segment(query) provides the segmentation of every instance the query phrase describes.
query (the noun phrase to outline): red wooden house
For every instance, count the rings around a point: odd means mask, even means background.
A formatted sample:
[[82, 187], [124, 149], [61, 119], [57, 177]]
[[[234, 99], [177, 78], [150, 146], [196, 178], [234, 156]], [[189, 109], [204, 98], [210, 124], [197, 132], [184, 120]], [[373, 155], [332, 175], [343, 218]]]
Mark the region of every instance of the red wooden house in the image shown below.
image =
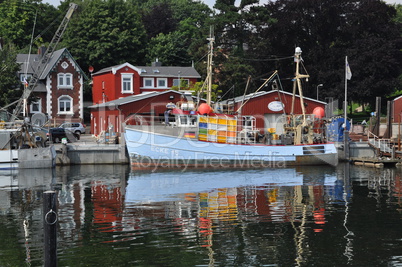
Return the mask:
[[165, 91], [170, 89], [176, 85], [180, 91], [179, 85], [191, 85], [198, 81], [201, 77], [193, 67], [182, 67], [162, 66], [160, 62], [155, 62], [150, 66], [134, 66], [129, 63], [109, 67], [101, 70], [93, 74], [92, 78], [93, 80], [93, 104], [103, 103], [124, 97], [154, 91]]
[[166, 104], [171, 102], [175, 103], [179, 101], [183, 94], [182, 92], [171, 90], [160, 92], [156, 91], [130, 96], [103, 103], [98, 104], [91, 106], [91, 133], [98, 135], [103, 132], [107, 132], [109, 131], [119, 133], [123, 132], [122, 123], [128, 121], [137, 119], [134, 115], [148, 116], [152, 114], [163, 117], [163, 114], [166, 109]]
[[[51, 121], [57, 124], [61, 123], [65, 121], [83, 122], [84, 114], [84, 105], [83, 94], [84, 80], [88, 78], [66, 48], [64, 48], [54, 52], [47, 65], [40, 77], [38, 82], [32, 93], [34, 100], [29, 103], [28, 110], [28, 115], [32, 115], [36, 113], [45, 113]], [[17, 63], [21, 64], [21, 68], [18, 74], [22, 83], [26, 83], [35, 72], [42, 56], [46, 50], [42, 47], [37, 55], [21, 54], [17, 54]]]
[[191, 85], [198, 81], [201, 77], [193, 67], [180, 67], [162, 66], [160, 62], [155, 62], [150, 66], [134, 66], [129, 63], [108, 67], [97, 72], [92, 75], [93, 82], [92, 83], [93, 104], [91, 107], [91, 133], [98, 135], [103, 132], [106, 132], [113, 128], [113, 132], [121, 133], [121, 123], [134, 113], [147, 114], [154, 112], [163, 114], [167, 103], [179, 101], [183, 93], [169, 90], [175, 85], [180, 90], [180, 86]]

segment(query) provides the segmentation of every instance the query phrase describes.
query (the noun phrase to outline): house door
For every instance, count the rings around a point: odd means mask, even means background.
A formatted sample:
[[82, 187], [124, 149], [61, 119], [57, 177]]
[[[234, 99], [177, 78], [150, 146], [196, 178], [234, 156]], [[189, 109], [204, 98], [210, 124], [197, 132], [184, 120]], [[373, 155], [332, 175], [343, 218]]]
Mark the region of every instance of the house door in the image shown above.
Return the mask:
[[267, 132], [267, 129], [270, 128], [275, 128], [275, 133], [279, 135], [284, 133], [283, 124], [284, 126], [285, 120], [285, 115], [281, 114], [264, 114], [264, 131]]

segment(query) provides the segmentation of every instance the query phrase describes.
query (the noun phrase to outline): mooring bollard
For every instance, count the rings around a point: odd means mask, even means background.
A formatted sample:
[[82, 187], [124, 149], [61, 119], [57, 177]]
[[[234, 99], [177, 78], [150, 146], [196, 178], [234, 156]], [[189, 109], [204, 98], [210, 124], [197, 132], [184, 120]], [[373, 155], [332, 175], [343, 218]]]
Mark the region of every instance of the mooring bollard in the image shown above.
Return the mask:
[[57, 223], [58, 219], [57, 208], [57, 193], [54, 191], [45, 191], [43, 194], [43, 211], [44, 217], [43, 215], [44, 235], [44, 266], [46, 267], [57, 266]]

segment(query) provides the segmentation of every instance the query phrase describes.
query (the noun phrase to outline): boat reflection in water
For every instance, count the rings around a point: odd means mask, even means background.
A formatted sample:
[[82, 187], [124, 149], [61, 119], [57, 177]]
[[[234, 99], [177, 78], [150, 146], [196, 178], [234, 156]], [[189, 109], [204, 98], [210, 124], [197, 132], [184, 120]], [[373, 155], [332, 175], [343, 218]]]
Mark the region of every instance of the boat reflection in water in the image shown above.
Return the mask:
[[5, 190], [28, 189], [37, 188], [50, 189], [54, 176], [54, 169], [50, 168], [44, 168], [40, 169], [24, 169], [4, 170], [0, 170], [0, 190]]
[[[58, 190], [58, 246], [60, 266], [96, 265], [109, 266], [194, 266], [198, 265], [223, 266], [258, 266], [262, 265], [301, 266], [313, 265], [322, 266], [378, 266], [385, 262], [402, 263], [398, 245], [402, 237], [400, 229], [401, 221], [397, 208], [402, 206], [401, 171], [396, 169], [377, 170], [342, 164], [336, 167], [322, 166], [280, 169], [260, 169], [209, 171], [130, 172], [129, 166], [80, 166], [56, 168], [56, 176], [51, 172], [37, 175], [28, 172], [2, 176], [1, 183], [0, 235], [9, 238], [0, 241], [2, 249], [1, 265], [22, 266], [26, 261], [36, 266], [43, 265], [43, 245], [42, 194], [44, 190], [54, 189]], [[22, 246], [27, 257], [14, 257], [17, 252], [21, 254]], [[371, 250], [376, 258], [361, 257]], [[11, 241], [20, 246], [6, 246]]]

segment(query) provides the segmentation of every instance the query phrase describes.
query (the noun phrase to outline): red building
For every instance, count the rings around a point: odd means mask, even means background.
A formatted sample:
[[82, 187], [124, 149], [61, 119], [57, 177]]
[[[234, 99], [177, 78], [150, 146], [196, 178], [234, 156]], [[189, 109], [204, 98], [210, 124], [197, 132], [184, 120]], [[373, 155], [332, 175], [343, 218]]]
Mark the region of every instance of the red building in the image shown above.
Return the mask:
[[[285, 91], [271, 90], [273, 91], [263, 91], [243, 96], [237, 97], [231, 100], [225, 101], [221, 107], [217, 106], [223, 110], [227, 109], [231, 112], [236, 112], [242, 116], [253, 116], [256, 118], [255, 123], [255, 128], [259, 129], [263, 132], [266, 132], [268, 128], [275, 128], [277, 134], [283, 134], [283, 124], [285, 123], [286, 115], [292, 114], [292, 102], [293, 94]], [[326, 103], [324, 102], [309, 98], [304, 97], [303, 100], [306, 114], [313, 114], [314, 109], [318, 107], [325, 110]], [[295, 97], [293, 109], [293, 114], [302, 114], [302, 110], [301, 105], [300, 98], [297, 94]]]
[[164, 66], [159, 62], [155, 62], [150, 66], [134, 66], [128, 63], [110, 67], [100, 70], [92, 75], [92, 84], [93, 104], [91, 107], [91, 133], [98, 135], [104, 132], [111, 131], [118, 133], [122, 132], [121, 125], [131, 114], [151, 114], [151, 112], [159, 113], [163, 114], [167, 103], [172, 102], [178, 102], [183, 93], [169, 90], [174, 86], [178, 89], [188, 89], [201, 78], [197, 71], [192, 67], [180, 67]]
[[187, 87], [197, 82], [201, 77], [193, 67], [180, 67], [164, 66], [159, 62], [155, 62], [150, 66], [134, 66], [128, 63], [123, 64], [106, 68], [94, 73], [92, 77], [93, 81], [92, 91], [93, 95], [93, 104], [98, 104], [133, 95], [137, 95], [148, 92], [159, 91], [159, 92], [168, 90], [175, 86], [177, 86], [180, 91], [180, 86]]
[[110, 130], [113, 132], [119, 133], [123, 132], [122, 125], [123, 122], [130, 123], [130, 120], [134, 120], [137, 118], [133, 114], [144, 116], [153, 114], [163, 116], [163, 114], [166, 109], [166, 104], [170, 102], [177, 103], [183, 94], [182, 92], [171, 90], [159, 92], [155, 91], [126, 97], [103, 103], [98, 104], [91, 106], [91, 133], [97, 135]]

